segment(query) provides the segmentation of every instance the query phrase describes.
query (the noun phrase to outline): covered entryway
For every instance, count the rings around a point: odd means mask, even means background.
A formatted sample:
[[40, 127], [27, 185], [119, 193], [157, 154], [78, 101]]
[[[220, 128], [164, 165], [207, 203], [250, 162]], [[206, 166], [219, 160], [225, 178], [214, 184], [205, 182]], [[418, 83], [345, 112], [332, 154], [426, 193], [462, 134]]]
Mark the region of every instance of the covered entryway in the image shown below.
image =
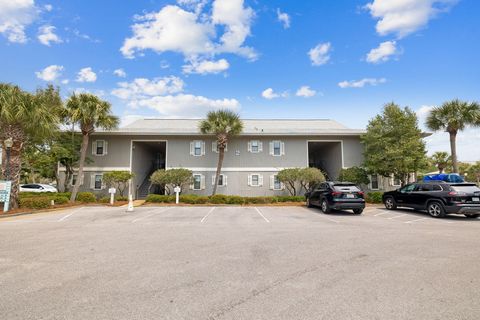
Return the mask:
[[333, 180], [337, 179], [340, 171], [343, 167], [343, 156], [342, 147], [343, 149], [342, 141], [308, 141], [308, 151], [309, 167], [319, 168], [326, 176], [327, 180]]
[[153, 172], [159, 169], [165, 169], [166, 165], [166, 141], [132, 141], [132, 156], [131, 165], [132, 171], [135, 175], [133, 181], [134, 195], [136, 199], [141, 199], [146, 197], [150, 193], [164, 194], [164, 189], [156, 187], [151, 189], [149, 178]]

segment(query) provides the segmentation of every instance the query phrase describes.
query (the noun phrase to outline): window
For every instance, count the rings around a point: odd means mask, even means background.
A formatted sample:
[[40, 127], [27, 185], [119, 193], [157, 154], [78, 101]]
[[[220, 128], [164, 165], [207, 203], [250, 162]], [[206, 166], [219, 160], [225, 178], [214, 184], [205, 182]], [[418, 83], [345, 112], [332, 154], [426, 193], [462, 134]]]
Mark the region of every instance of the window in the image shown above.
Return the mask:
[[278, 156], [282, 155], [281, 154], [281, 145], [280, 141], [274, 141], [273, 148], [273, 155]]
[[263, 176], [259, 174], [250, 174], [248, 177], [248, 185], [256, 187], [263, 186]]
[[102, 184], [103, 176], [100, 174], [96, 174], [94, 177], [94, 189], [97, 190], [101, 190], [102, 188]]
[[197, 141], [192, 141], [190, 144], [190, 155], [195, 156], [201, 156], [205, 155], [205, 142], [200, 140], [195, 140]]
[[252, 175], [251, 184], [253, 186], [258, 186], [259, 184], [259, 176], [257, 175]]
[[279, 180], [278, 175], [273, 175], [272, 184], [272, 189], [275, 190], [281, 190], [283, 189], [283, 185], [281, 181]]
[[402, 193], [406, 193], [411, 192], [415, 190], [416, 186], [415, 184], [410, 184], [412, 185], [408, 185], [400, 189], [401, 194]]
[[371, 184], [370, 189], [373, 190], [378, 190], [379, 188], [379, 182], [378, 175], [374, 174], [376, 175], [371, 175], [370, 179], [371, 183], [369, 184]]
[[72, 177], [72, 185], [75, 185], [77, 180], [78, 174], [73, 174]]
[[104, 140], [94, 140], [92, 144], [92, 154], [96, 156], [102, 156], [107, 154], [108, 144], [108, 142]]
[[[227, 184], [227, 176], [223, 174], [220, 174], [218, 184], [218, 186], [226, 186]], [[212, 185], [216, 185], [215, 184], [216, 175], [213, 175], [212, 178]]]
[[198, 174], [194, 175], [193, 176], [193, 190], [201, 190], [202, 188], [202, 176]]
[[401, 180], [397, 177], [393, 175], [391, 177], [391, 182], [392, 186], [401, 186]]
[[263, 145], [261, 141], [257, 140], [250, 140], [248, 144], [248, 151], [252, 153], [259, 153], [263, 151]]
[[270, 144], [270, 155], [275, 156], [281, 156], [285, 154], [285, 149], [284, 142], [280, 141], [271, 141]]

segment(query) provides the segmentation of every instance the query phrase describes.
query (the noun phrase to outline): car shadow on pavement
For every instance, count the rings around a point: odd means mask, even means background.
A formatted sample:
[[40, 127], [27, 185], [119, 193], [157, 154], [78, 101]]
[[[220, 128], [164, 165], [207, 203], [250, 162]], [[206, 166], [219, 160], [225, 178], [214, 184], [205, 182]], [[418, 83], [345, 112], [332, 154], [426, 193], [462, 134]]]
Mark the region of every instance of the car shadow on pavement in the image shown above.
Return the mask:
[[332, 211], [326, 214], [322, 212], [320, 208], [316, 208], [315, 207], [311, 208], [306, 208], [313, 213], [322, 215], [324, 214], [328, 216], [328, 215], [335, 216], [350, 216], [359, 217], [363, 215], [361, 214], [355, 214], [350, 210], [330, 210]]
[[402, 214], [406, 214], [418, 217], [424, 217], [433, 219], [437, 220], [460, 221], [465, 221], [480, 222], [480, 218], [469, 218], [462, 214], [449, 214], [447, 215], [443, 218], [435, 218], [429, 215], [426, 211], [427, 210], [417, 210], [406, 208], [399, 208], [395, 210], [388, 210], [385, 208], [380, 208], [376, 210], [378, 210], [383, 211], [381, 212], [396, 214], [394, 213]]

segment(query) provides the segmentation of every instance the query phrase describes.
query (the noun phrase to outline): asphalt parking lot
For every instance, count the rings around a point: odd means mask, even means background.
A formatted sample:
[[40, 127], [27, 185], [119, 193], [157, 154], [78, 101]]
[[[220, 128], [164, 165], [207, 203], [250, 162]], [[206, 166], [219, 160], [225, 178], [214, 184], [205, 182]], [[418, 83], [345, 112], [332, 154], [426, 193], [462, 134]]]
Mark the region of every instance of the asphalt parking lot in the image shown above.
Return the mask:
[[140, 207], [129, 213], [123, 208], [84, 207], [57, 212], [0, 219], [0, 319], [284, 319], [480, 319], [480, 219], [470, 220], [459, 215], [439, 220], [410, 210], [390, 212], [380, 208], [368, 208], [361, 217], [342, 212], [325, 215], [318, 210], [301, 207]]

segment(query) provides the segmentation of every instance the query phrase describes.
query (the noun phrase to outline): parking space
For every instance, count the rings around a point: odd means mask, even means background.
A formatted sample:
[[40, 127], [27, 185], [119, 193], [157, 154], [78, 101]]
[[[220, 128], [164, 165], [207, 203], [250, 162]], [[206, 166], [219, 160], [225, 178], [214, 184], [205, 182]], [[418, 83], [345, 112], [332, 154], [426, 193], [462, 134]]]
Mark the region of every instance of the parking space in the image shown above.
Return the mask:
[[326, 216], [319, 209], [302, 207], [227, 207], [223, 206], [177, 207], [153, 207], [145, 206], [128, 213], [125, 208], [86, 207], [46, 213], [0, 219], [0, 319], [93, 319], [391, 319], [477, 319], [480, 309], [477, 302], [479, 298], [480, 219], [471, 220], [458, 216], [441, 219], [430, 218], [427, 214], [408, 210], [388, 211], [379, 207], [368, 207], [361, 216], [346, 212], [334, 212]]

